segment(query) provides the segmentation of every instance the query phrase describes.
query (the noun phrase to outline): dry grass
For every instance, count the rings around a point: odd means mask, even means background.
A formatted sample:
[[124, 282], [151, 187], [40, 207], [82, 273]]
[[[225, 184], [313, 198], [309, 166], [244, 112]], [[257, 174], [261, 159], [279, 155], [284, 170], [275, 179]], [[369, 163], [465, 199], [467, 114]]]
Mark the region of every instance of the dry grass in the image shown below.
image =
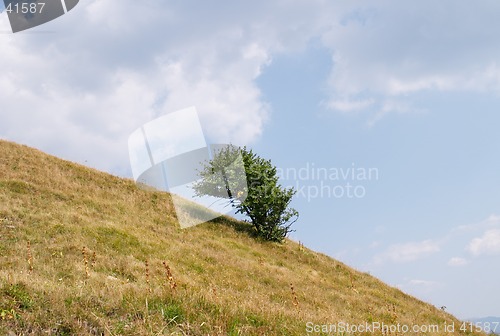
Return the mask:
[[374, 321], [407, 324], [438, 324], [458, 322], [449, 314], [386, 285], [369, 275], [360, 273], [337, 261], [290, 241], [282, 245], [258, 241], [250, 237], [248, 226], [228, 218], [222, 218], [182, 231], [176, 222], [169, 194], [141, 191], [132, 182], [52, 157], [27, 147], [0, 141], [0, 334], [33, 335], [305, 335], [306, 321], [321, 324], [340, 322], [361, 323]]

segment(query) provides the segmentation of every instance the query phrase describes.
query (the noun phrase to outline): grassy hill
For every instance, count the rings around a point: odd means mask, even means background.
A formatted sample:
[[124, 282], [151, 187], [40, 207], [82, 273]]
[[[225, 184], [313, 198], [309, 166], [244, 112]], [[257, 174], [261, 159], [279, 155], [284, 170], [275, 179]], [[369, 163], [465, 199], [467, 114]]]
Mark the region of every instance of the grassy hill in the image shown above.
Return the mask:
[[[306, 335], [307, 322], [320, 325], [344, 322], [355, 324], [378, 322], [388, 325], [403, 325], [456, 324], [457, 330], [460, 322], [449, 314], [386, 285], [368, 274], [360, 273], [329, 257], [302, 247], [291, 241], [281, 244], [259, 242], [248, 235], [248, 226], [229, 218], [222, 218], [185, 230], [179, 229], [168, 194], [139, 190], [133, 182], [50, 156], [34, 149], [0, 140], [0, 335]], [[314, 332], [310, 335], [333, 335], [337, 333]]]

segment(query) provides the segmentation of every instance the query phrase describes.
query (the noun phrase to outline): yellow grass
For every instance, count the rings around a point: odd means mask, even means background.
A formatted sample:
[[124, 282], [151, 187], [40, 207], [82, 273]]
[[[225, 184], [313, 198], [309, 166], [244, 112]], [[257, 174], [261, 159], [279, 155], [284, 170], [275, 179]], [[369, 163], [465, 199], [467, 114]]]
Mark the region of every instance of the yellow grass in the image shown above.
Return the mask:
[[306, 323], [330, 324], [342, 321], [356, 324], [376, 322], [391, 324], [459, 324], [451, 315], [388, 286], [368, 274], [360, 273], [329, 257], [312, 251], [291, 241], [281, 244], [261, 242], [251, 237], [247, 225], [225, 217], [183, 231], [177, 224], [169, 194], [141, 190], [130, 180], [116, 177], [47, 155], [39, 151], [0, 140], [0, 335], [31, 335], [306, 335]]

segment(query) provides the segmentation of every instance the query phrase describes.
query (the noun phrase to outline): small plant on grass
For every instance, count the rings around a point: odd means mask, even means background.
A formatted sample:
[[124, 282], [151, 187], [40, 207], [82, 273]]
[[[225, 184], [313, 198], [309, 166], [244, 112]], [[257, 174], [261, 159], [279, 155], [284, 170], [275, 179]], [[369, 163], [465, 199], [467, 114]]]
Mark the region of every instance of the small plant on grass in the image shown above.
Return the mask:
[[298, 310], [299, 308], [299, 304], [296, 293], [294, 289], [294, 287], [292, 283], [290, 283], [291, 292], [292, 296], [292, 303]]
[[96, 263], [96, 252], [94, 251], [92, 255], [91, 263], [91, 267], [94, 268]]
[[82, 255], [85, 268], [86, 279], [87, 278], [89, 278], [89, 274], [88, 261], [86, 250], [86, 249], [84, 246], [82, 249]]
[[4, 320], [17, 319], [20, 317], [18, 313], [13, 309], [0, 309], [0, 320]]
[[351, 288], [353, 291], [359, 294], [358, 290], [355, 288], [354, 283], [354, 278], [352, 273], [349, 273]]
[[163, 265], [165, 269], [166, 281], [166, 285], [167, 283], [169, 284], [171, 289], [174, 290], [177, 286], [177, 285], [174, 278], [173, 277], [170, 267], [167, 265], [165, 261], [163, 261]]
[[31, 244], [29, 240], [27, 243], [27, 260], [29, 269], [29, 273], [31, 274], [33, 270], [33, 261], [31, 249]]
[[152, 291], [150, 283], [150, 279], [149, 264], [147, 260], [145, 262], [145, 269], [146, 283], [149, 292], [153, 292]]

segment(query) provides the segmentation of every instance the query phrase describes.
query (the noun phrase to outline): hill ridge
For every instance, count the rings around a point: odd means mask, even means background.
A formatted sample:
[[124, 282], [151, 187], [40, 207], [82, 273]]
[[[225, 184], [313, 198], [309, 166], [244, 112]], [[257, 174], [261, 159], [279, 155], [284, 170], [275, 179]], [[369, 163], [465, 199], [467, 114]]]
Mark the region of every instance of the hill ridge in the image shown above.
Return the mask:
[[[266, 243], [250, 237], [247, 225], [225, 216], [183, 231], [178, 227], [168, 193], [139, 190], [132, 180], [121, 178], [48, 155], [31, 148], [0, 139], [0, 334], [29, 335], [48, 334], [59, 335], [305, 335], [308, 331], [307, 326], [336, 325], [341, 322], [357, 325], [378, 323], [386, 325], [442, 325], [460, 322], [449, 314], [385, 284], [370, 275], [358, 272], [338, 261], [288, 240], [284, 244]], [[334, 335], [314, 329], [310, 334]]]

